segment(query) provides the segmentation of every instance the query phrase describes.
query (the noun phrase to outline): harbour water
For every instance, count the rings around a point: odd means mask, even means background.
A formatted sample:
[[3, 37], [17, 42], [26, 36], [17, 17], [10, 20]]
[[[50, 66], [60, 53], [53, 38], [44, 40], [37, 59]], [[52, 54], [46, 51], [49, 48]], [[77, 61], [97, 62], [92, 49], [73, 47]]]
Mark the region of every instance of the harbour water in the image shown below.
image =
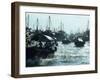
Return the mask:
[[85, 64], [89, 64], [89, 55], [90, 51], [89, 46], [89, 42], [86, 42], [84, 46], [85, 47], [75, 47], [74, 43], [66, 44], [62, 44], [62, 42], [58, 42], [58, 45], [57, 50], [54, 55], [55, 56], [51, 58], [41, 59], [40, 60], [40, 65], [43, 66], [56, 66], [60, 65], [58, 66], [62, 65], [60, 66], [65, 65], [78, 65]]

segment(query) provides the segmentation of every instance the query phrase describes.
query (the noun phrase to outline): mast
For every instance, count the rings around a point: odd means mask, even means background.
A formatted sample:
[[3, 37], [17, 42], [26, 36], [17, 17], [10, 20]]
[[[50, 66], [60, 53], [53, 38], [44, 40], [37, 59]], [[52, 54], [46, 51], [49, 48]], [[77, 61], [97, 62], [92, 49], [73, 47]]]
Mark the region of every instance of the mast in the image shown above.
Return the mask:
[[36, 26], [36, 30], [38, 30], [39, 25], [39, 21], [37, 17]]
[[48, 26], [48, 30], [50, 30], [51, 24], [51, 17], [49, 16]]
[[29, 15], [28, 13], [27, 19], [26, 26], [29, 27]]
[[60, 30], [63, 31], [64, 25], [61, 20], [60, 26]]
[[88, 32], [89, 28], [89, 21], [88, 19], [87, 25], [87, 29], [86, 29]]

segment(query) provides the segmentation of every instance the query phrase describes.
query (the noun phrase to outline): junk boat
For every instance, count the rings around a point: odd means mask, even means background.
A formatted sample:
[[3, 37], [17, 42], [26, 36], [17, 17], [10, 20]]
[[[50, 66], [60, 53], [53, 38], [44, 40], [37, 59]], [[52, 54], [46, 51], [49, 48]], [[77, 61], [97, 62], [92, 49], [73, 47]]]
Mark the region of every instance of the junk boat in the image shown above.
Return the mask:
[[85, 41], [80, 37], [77, 37], [74, 42], [75, 46], [78, 47], [83, 47], [85, 45]]
[[33, 58], [37, 56], [39, 58], [46, 58], [50, 55], [53, 55], [56, 50], [57, 52], [57, 42], [55, 41], [56, 40], [51, 37], [47, 35], [41, 34], [35, 34], [32, 38], [33, 43], [32, 44], [31, 46], [26, 48], [26, 54], [27, 52], [26, 57], [28, 58], [32, 58], [33, 56]]
[[61, 43], [65, 44], [69, 44], [71, 41], [69, 39], [65, 39], [61, 41], [63, 42]]
[[[56, 37], [54, 36], [53, 35], [52, 31], [50, 29], [50, 15], [49, 18], [49, 25], [47, 30], [43, 31], [40, 29], [41, 30], [38, 29], [39, 23], [38, 17], [37, 20], [36, 30], [33, 31], [31, 37], [30, 35], [26, 36], [29, 37], [29, 42], [26, 47], [26, 66], [31, 66], [38, 65], [38, 64], [40, 61], [40, 59], [45, 59], [49, 57], [50, 58], [54, 56], [55, 51], [57, 51], [57, 47], [58, 45]], [[27, 38], [26, 41], [28, 40]], [[28, 31], [27, 32], [28, 34]]]

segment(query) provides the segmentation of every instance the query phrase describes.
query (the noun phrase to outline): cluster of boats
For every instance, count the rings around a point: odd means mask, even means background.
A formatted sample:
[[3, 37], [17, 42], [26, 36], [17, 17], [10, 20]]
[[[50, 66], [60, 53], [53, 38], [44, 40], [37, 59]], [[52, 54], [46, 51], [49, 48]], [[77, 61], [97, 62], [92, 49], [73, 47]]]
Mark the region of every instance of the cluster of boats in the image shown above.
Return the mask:
[[26, 60], [31, 59], [35, 60], [34, 61], [38, 59], [39, 60], [40, 58], [44, 58], [44, 59], [48, 57], [53, 57], [55, 52], [57, 51], [57, 48], [59, 44], [58, 45], [58, 41], [62, 42], [62, 44], [66, 45], [72, 42], [74, 42], [75, 46], [78, 47], [82, 47], [84, 46], [86, 41], [89, 41], [89, 30], [86, 30], [88, 31], [83, 34], [85, 35], [80, 36], [74, 35], [72, 39], [68, 38], [67, 39], [65, 35], [64, 37], [65, 33], [64, 35], [65, 32], [61, 30], [62, 31], [57, 32], [53, 32], [50, 30], [49, 29], [44, 31], [38, 30], [38, 26], [37, 25], [37, 29], [33, 31], [29, 31], [31, 30], [27, 27], [25, 28], [27, 29], [26, 32]]
[[[39, 33], [37, 33], [32, 36], [30, 41], [32, 41], [30, 43], [32, 44], [29, 44], [26, 48], [26, 57], [29, 58], [33, 58], [37, 57], [42, 58], [47, 58], [49, 55], [49, 58], [52, 54], [52, 57], [55, 52], [56, 50], [57, 52], [57, 46], [59, 45], [58, 42], [57, 38], [55, 37], [53, 37], [47, 34]], [[84, 46], [86, 41], [81, 37], [77, 36], [79, 37], [77, 37], [72, 41], [69, 39], [65, 39], [61, 41], [62, 43], [62, 44], [66, 45], [72, 42], [74, 42], [75, 46], [78, 47], [83, 47]]]
[[74, 42], [74, 43], [76, 47], [83, 47], [84, 46], [86, 41], [81, 37], [77, 36], [79, 37], [77, 37], [72, 41], [68, 39], [66, 39], [62, 40], [62, 44], [68, 44], [72, 42]]

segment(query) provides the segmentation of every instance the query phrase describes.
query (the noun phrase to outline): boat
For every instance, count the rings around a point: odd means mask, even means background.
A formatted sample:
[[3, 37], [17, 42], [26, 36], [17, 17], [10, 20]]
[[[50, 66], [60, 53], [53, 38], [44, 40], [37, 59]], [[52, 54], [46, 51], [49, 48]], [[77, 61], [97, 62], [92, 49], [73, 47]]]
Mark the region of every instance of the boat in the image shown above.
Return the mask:
[[64, 39], [63, 41], [62, 39], [62, 44], [69, 44], [71, 41], [68, 39]]
[[48, 54], [52, 55], [50, 54], [54, 54], [55, 51], [57, 51], [57, 42], [51, 37], [47, 35], [41, 34], [37, 34], [35, 35], [34, 35], [32, 39], [33, 43], [31, 46], [26, 48], [27, 58], [31, 58], [37, 56], [39, 57], [37, 58], [46, 58], [50, 55]]
[[[50, 55], [54, 55], [54, 52], [58, 50], [57, 49], [58, 44], [56, 39], [53, 35], [50, 29], [50, 15], [49, 18], [49, 28], [45, 31], [44, 32], [40, 31], [38, 27], [39, 27], [39, 21], [37, 17], [37, 24], [36, 29], [33, 36], [31, 36], [31, 42], [32, 44], [30, 46], [26, 47], [26, 58], [29, 59], [34, 59], [37, 55], [38, 60], [40, 58], [44, 58], [44, 59], [48, 57]], [[46, 33], [47, 32], [49, 33]]]
[[85, 42], [81, 37], [77, 37], [74, 42], [75, 46], [78, 47], [84, 47], [85, 43]]

